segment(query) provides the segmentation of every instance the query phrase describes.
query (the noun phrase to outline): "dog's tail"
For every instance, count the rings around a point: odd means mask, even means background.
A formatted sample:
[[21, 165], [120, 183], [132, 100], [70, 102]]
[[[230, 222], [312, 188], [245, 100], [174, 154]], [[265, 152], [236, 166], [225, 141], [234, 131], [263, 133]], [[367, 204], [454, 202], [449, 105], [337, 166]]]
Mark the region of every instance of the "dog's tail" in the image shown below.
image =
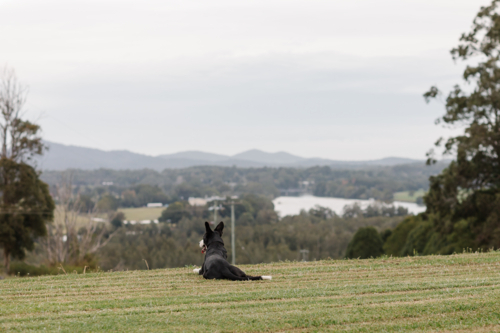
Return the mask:
[[250, 279], [248, 280], [272, 280], [272, 276], [246, 276]]
[[235, 281], [244, 281], [253, 280], [251, 281], [258, 280], [270, 280], [273, 278], [270, 276], [248, 276], [250, 275], [242, 276], [238, 276], [236, 275], [228, 269], [225, 269], [223, 274], [227, 279]]
[[253, 276], [245, 275], [247, 276], [241, 279], [244, 280], [249, 280], [253, 281], [258, 280], [272, 280], [272, 276]]

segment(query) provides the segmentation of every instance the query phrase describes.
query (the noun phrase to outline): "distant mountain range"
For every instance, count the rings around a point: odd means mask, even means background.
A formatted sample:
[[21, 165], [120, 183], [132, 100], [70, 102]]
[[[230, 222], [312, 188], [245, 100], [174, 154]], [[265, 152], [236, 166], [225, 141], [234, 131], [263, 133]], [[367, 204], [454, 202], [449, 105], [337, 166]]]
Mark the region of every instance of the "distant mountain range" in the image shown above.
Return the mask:
[[125, 150], [117, 151], [110, 151], [46, 142], [49, 147], [49, 151], [37, 161], [39, 167], [43, 170], [55, 170], [78, 169], [89, 170], [103, 168], [120, 170], [129, 169], [140, 169], [147, 168], [157, 170], [162, 170], [170, 168], [181, 168], [206, 165], [215, 166], [260, 167], [293, 167], [330, 166], [338, 168], [358, 168], [366, 166], [389, 166], [413, 163], [423, 163], [423, 160], [394, 157], [389, 157], [377, 160], [357, 161], [341, 161], [317, 158], [304, 158], [284, 152], [270, 153], [258, 150], [251, 150], [231, 156], [195, 151], [189, 151], [157, 156], [151, 156], [129, 152]]

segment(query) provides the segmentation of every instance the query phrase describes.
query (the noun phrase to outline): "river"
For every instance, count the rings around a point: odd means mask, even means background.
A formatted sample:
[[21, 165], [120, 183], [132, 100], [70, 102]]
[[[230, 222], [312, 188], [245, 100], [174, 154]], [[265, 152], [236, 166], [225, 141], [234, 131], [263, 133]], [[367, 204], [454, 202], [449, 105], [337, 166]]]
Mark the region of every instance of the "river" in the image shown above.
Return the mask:
[[[318, 197], [310, 195], [305, 196], [295, 197], [282, 196], [275, 199], [273, 201], [275, 209], [280, 215], [282, 217], [289, 215], [295, 215], [299, 214], [301, 210], [308, 210], [318, 205], [332, 209], [337, 215], [342, 215], [343, 209], [345, 205], [351, 205], [356, 202], [360, 204], [363, 209], [370, 204], [375, 204], [374, 200], [349, 199], [328, 197]], [[393, 203], [396, 207], [401, 206], [408, 209], [409, 212], [416, 215], [417, 214], [425, 211], [426, 207], [417, 205], [416, 203], [394, 201]]]

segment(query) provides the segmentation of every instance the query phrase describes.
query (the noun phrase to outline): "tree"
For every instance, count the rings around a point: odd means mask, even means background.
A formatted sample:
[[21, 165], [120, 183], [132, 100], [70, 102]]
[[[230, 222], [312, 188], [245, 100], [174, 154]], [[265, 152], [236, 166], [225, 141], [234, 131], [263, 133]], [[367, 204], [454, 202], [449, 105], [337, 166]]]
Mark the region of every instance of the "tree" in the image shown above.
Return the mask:
[[51, 221], [53, 217], [54, 204], [48, 190], [48, 186], [39, 179], [39, 175], [33, 167], [27, 164], [36, 155], [41, 155], [45, 148], [39, 135], [40, 126], [22, 119], [22, 111], [27, 95], [27, 89], [20, 84], [12, 70], [5, 69], [0, 78], [0, 221], [0, 243], [4, 251], [4, 267], [8, 272], [11, 255], [21, 258], [25, 256], [25, 250], [32, 250], [34, 246], [34, 238], [45, 235], [46, 231], [46, 223]]
[[110, 220], [114, 215], [114, 212], [118, 209], [119, 203], [117, 199], [111, 195], [110, 194], [106, 194], [101, 197], [101, 198], [97, 203], [97, 209], [98, 211], [103, 213], [107, 213]]
[[[469, 64], [463, 74], [464, 81], [471, 87], [464, 88], [459, 85], [455, 86], [446, 99], [446, 113], [436, 122], [451, 126], [464, 126], [464, 133], [446, 140], [438, 139], [435, 146], [444, 145], [444, 154], [456, 154], [456, 159], [439, 175], [430, 178], [430, 189], [424, 200], [427, 206], [427, 214], [433, 228], [431, 232], [420, 232], [419, 235], [426, 235], [433, 244], [424, 247], [429, 251], [445, 254], [460, 250], [463, 245], [486, 249], [500, 246], [500, 66], [500, 16], [498, 7], [500, 0], [493, 0], [489, 6], [481, 8], [473, 22], [471, 31], [461, 36], [459, 46], [450, 51], [454, 60], [467, 60]], [[426, 101], [438, 97], [441, 93], [435, 86], [424, 94]], [[428, 153], [428, 164], [435, 162], [433, 150]], [[479, 60], [474, 64], [470, 64], [473, 58]]]
[[171, 204], [164, 210], [163, 210], [159, 220], [161, 222], [177, 223], [184, 217], [190, 217], [191, 215], [189, 211], [187, 209], [187, 204], [184, 202], [178, 201]]
[[383, 248], [383, 243], [382, 239], [380, 235], [374, 227], [367, 227], [363, 228], [359, 228], [353, 238], [349, 243], [346, 252], [346, 258], [359, 258], [364, 259], [372, 257], [378, 257], [384, 253]]
[[118, 228], [122, 226], [125, 219], [125, 214], [122, 212], [117, 212], [114, 216], [110, 222], [113, 227]]
[[18, 163], [6, 158], [0, 158], [0, 244], [2, 245], [4, 254], [4, 268], [8, 273], [11, 255], [21, 259], [24, 258], [26, 250], [30, 251], [34, 249], [34, 238], [46, 235], [46, 222], [53, 220], [54, 203], [48, 189], [48, 186], [40, 180], [37, 173], [34, 168], [24, 163]]
[[1, 114], [0, 123], [0, 134], [1, 146], [0, 157], [10, 159], [16, 162], [25, 162], [32, 159], [33, 155], [42, 155], [45, 148], [39, 135], [40, 127], [37, 125], [22, 119], [22, 111], [27, 98], [27, 88], [22, 85], [18, 82], [14, 71], [5, 68], [1, 74], [0, 83], [0, 110]]

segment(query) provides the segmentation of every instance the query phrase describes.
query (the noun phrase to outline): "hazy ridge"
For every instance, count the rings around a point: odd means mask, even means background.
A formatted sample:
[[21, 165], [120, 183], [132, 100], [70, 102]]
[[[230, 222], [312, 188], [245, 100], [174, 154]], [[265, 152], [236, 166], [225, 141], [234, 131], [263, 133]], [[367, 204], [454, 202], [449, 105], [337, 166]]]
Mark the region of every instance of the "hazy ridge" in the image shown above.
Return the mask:
[[328, 166], [351, 168], [366, 166], [389, 166], [420, 162], [424, 160], [395, 157], [389, 157], [377, 160], [355, 161], [342, 161], [317, 158], [305, 158], [285, 152], [270, 153], [254, 149], [231, 156], [197, 151], [188, 151], [171, 154], [167, 154], [156, 156], [150, 156], [131, 152], [126, 150], [114, 151], [107, 151], [91, 148], [81, 147], [50, 142], [46, 142], [49, 150], [45, 155], [37, 160], [38, 166], [43, 170], [56, 170], [77, 169], [90, 170], [102, 168], [121, 170], [130, 169], [142, 169], [146, 168], [156, 170], [183, 168], [194, 166], [225, 166], [248, 167], [295, 167]]

